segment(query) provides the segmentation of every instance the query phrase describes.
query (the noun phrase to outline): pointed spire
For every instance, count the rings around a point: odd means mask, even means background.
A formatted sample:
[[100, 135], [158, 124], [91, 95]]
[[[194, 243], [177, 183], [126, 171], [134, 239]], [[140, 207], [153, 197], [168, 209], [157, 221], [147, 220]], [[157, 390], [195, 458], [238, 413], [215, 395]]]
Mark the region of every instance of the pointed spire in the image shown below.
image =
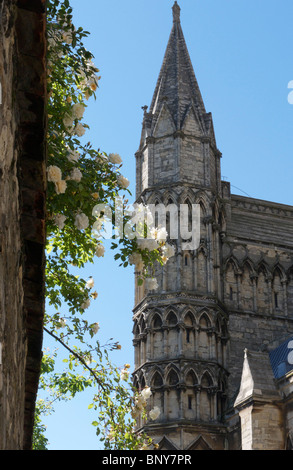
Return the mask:
[[181, 9], [177, 3], [177, 1], [176, 0], [172, 8], [173, 12], [173, 19], [174, 23], [180, 23], [180, 15]]
[[188, 108], [192, 104], [201, 115], [206, 113], [205, 108], [187, 48], [180, 21], [180, 8], [176, 0], [172, 8], [173, 12], [173, 27], [169, 39], [163, 62], [153, 98], [150, 108], [150, 113], [154, 114], [160, 111], [164, 102], [167, 105], [171, 114], [177, 129], [181, 127], [183, 120]]

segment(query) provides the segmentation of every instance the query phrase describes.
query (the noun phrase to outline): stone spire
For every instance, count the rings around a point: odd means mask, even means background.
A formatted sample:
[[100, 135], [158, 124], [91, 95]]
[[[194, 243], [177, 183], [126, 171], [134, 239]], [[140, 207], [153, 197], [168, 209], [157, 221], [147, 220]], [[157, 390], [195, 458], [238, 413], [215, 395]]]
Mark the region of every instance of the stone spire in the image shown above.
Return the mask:
[[178, 130], [180, 129], [188, 108], [192, 104], [198, 112], [202, 115], [206, 114], [205, 108], [187, 48], [180, 21], [180, 8], [175, 0], [173, 7], [173, 25], [156, 87], [150, 108], [150, 113], [153, 114], [159, 113], [163, 103], [167, 104], [173, 118], [175, 126]]

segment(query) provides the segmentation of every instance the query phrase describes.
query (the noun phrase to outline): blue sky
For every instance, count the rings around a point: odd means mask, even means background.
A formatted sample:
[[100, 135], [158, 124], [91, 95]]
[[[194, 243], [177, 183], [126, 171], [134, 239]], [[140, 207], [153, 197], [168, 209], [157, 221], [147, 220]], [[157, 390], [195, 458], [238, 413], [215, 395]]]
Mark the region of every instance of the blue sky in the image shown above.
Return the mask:
[[[293, 105], [288, 103], [289, 82], [293, 80], [293, 0], [204, 0], [179, 0], [182, 27], [207, 112], [212, 112], [218, 148], [222, 153], [222, 176], [231, 182], [231, 191], [236, 194], [292, 205], [293, 143]], [[123, 173], [131, 182], [130, 189], [134, 196], [135, 180], [135, 153], [138, 149], [144, 105], [150, 105], [172, 25], [172, 0], [71, 0], [75, 26], [81, 26], [92, 34], [84, 43], [95, 56], [95, 64], [100, 70], [101, 79], [96, 101], [91, 100], [84, 119], [91, 127], [86, 136], [96, 148], [120, 154], [124, 161]], [[107, 252], [104, 259], [87, 268], [83, 276], [93, 275], [99, 296], [88, 312], [91, 319], [100, 323], [101, 342], [113, 337], [122, 344], [122, 350], [113, 354], [113, 360], [120, 367], [126, 362], [133, 364], [132, 333], [132, 313], [134, 298], [133, 269], [122, 269], [113, 261], [111, 252]], [[56, 407], [56, 412], [45, 421], [51, 450], [98, 449], [98, 443], [90, 423], [94, 417], [87, 409], [87, 396]], [[46, 336], [44, 346], [48, 344]]]

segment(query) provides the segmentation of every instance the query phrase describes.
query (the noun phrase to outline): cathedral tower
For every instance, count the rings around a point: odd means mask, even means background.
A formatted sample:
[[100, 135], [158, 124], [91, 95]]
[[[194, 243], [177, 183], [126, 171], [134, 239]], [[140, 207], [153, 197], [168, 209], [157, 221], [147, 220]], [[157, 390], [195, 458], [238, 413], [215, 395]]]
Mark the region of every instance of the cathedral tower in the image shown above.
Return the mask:
[[176, 1], [173, 7], [173, 25], [163, 62], [149, 111], [145, 109], [140, 147], [136, 154], [137, 176], [137, 200], [147, 204], [184, 205], [191, 208], [194, 203], [200, 206], [200, 244], [196, 249], [186, 250], [182, 239], [170, 240], [174, 245], [175, 254], [163, 268], [157, 270], [158, 290], [148, 292], [145, 287], [136, 287], [136, 294], [134, 314], [135, 379], [139, 389], [146, 384], [152, 387], [152, 406], [158, 406], [162, 412], [154, 423], [144, 423], [145, 429], [165, 448], [192, 449], [210, 447], [211, 443], [218, 448], [224, 448], [224, 427], [222, 421], [222, 413], [226, 397], [227, 370], [226, 365], [227, 331], [227, 315], [221, 304], [219, 261], [219, 243], [221, 235], [225, 228], [225, 220], [221, 211], [220, 196], [221, 187], [220, 164], [221, 155], [216, 145], [211, 114], [206, 112], [204, 104], [191, 62], [180, 23], [180, 8]]
[[[158, 80], [149, 110], [145, 107], [140, 145], [136, 155], [136, 202], [188, 209], [192, 224], [192, 205], [200, 208], [200, 234], [197, 246], [190, 246], [180, 231], [178, 238], [170, 237], [169, 243], [173, 244], [175, 254], [163, 267], [157, 268], [156, 277], [159, 286], [157, 290], [150, 290], [135, 283], [134, 336], [135, 361], [134, 380], [138, 390], [148, 384], [152, 391], [150, 407], [159, 407], [160, 413], [156, 420], [137, 423], [164, 449], [192, 450], [211, 449], [216, 450], [244, 448], [272, 450], [293, 446], [293, 386], [293, 357], [288, 348], [293, 348], [293, 207], [286, 205], [231, 194], [229, 182], [221, 181], [221, 154], [217, 147], [211, 113], [207, 113], [191, 62], [180, 23], [180, 8], [176, 1], [173, 7], [173, 25]], [[169, 233], [171, 217], [167, 210], [167, 229]]]

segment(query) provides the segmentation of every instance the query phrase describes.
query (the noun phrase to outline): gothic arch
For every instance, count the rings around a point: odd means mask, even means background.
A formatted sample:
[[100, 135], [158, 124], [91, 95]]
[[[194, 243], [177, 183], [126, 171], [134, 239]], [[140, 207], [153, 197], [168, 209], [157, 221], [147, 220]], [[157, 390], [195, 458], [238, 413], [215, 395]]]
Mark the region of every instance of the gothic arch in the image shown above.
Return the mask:
[[179, 330], [177, 324], [178, 326], [178, 317], [176, 313], [175, 314], [174, 309], [170, 308], [166, 313], [166, 318], [165, 322], [167, 327], [166, 332], [166, 339], [167, 355], [170, 357], [176, 357], [179, 351]]
[[177, 386], [179, 383], [179, 371], [178, 371], [173, 367], [175, 366], [171, 366], [170, 369], [167, 374], [166, 379], [166, 384], [169, 386]]
[[172, 308], [171, 311], [170, 309], [166, 315], [166, 323], [169, 327], [173, 327], [177, 325], [178, 323], [178, 319], [177, 315]]
[[252, 311], [254, 310], [254, 294], [255, 296], [254, 288], [254, 284], [253, 277], [255, 280], [255, 271], [252, 263], [247, 257], [242, 264], [242, 271], [240, 289], [240, 300], [242, 309]]
[[184, 376], [184, 380], [185, 386], [183, 393], [183, 397], [182, 397], [184, 405], [183, 404], [184, 416], [185, 418], [191, 420], [195, 420], [197, 416], [197, 409], [198, 405], [197, 400], [197, 387], [199, 383], [197, 375], [193, 368], [189, 367], [185, 372]]
[[199, 384], [198, 376], [192, 367], [189, 367], [185, 372], [184, 382], [186, 386], [194, 387], [194, 386]]
[[269, 313], [271, 309], [270, 304], [271, 306], [270, 294], [271, 296], [271, 287], [269, 283], [270, 275], [268, 267], [266, 263], [262, 260], [258, 265], [256, 269], [257, 273], [256, 290], [256, 299], [257, 311], [264, 313]]
[[286, 279], [286, 275], [285, 270], [281, 264], [277, 262], [273, 268], [272, 272], [273, 278], [275, 275], [279, 275], [281, 281], [284, 282]]
[[261, 260], [256, 266], [256, 272], [258, 276], [262, 271], [267, 281], [268, 280], [270, 276], [270, 272], [269, 268], [267, 264], [264, 260]]
[[178, 204], [176, 198], [176, 194], [175, 194], [168, 189], [163, 193], [162, 198], [162, 203], [166, 206], [170, 205], [168, 204], [173, 204], [177, 206], [178, 206]]
[[161, 315], [156, 311], [155, 311], [151, 319], [151, 326], [152, 334], [150, 337], [150, 341], [151, 357], [153, 358], [157, 358], [162, 357], [164, 353], [163, 344], [164, 332], [163, 334], [162, 326], [163, 324]]
[[163, 375], [161, 371], [159, 369], [155, 369], [152, 373], [151, 377], [150, 378], [150, 385], [152, 389], [157, 389], [163, 387], [164, 383], [163, 379]]
[[193, 191], [189, 188], [185, 188], [181, 194], [180, 193], [179, 200], [179, 204], [185, 204], [187, 200], [189, 202], [187, 203], [193, 204], [191, 203], [195, 204], [194, 203], [195, 196]]
[[202, 421], [209, 421], [212, 417], [212, 413], [213, 401], [210, 393], [210, 389], [213, 385], [213, 381], [212, 376], [208, 370], [205, 370], [203, 374], [202, 375], [200, 382], [201, 387], [200, 398], [200, 406], [199, 413], [201, 422]]
[[232, 255], [228, 258], [227, 258], [224, 264], [224, 271], [226, 271], [227, 270], [229, 265], [231, 265], [232, 266], [235, 273], [239, 274], [241, 273], [241, 269], [238, 260]]
[[228, 305], [232, 305], [236, 303], [238, 304], [238, 287], [237, 276], [240, 272], [240, 268], [237, 260], [232, 256], [226, 260], [224, 267], [224, 302], [228, 304]]
[[286, 297], [284, 288], [286, 279], [285, 271], [281, 265], [278, 262], [273, 269], [272, 276], [272, 280], [273, 308], [275, 312], [284, 312], [285, 307], [285, 303]]
[[199, 329], [197, 339], [197, 347], [199, 358], [203, 360], [209, 360], [211, 353], [211, 337], [209, 334], [209, 330], [212, 324], [211, 320], [207, 312], [203, 311], [200, 316], [198, 320]]
[[209, 370], [205, 370], [202, 375], [200, 381], [200, 385], [205, 388], [208, 388], [213, 386], [214, 384], [214, 380], [213, 380], [211, 372]]
[[162, 198], [162, 196], [160, 192], [155, 190], [150, 196], [148, 199], [147, 204], [147, 205], [152, 204], [156, 205], [159, 204], [163, 203]]
[[241, 263], [242, 273], [246, 266], [249, 270], [251, 275], [255, 276], [256, 275], [256, 271], [254, 267], [254, 264], [251, 259], [248, 256], [244, 258]]
[[200, 204], [203, 210], [203, 213], [204, 217], [207, 216], [208, 212], [208, 209], [210, 205], [210, 201], [206, 193], [202, 190], [199, 190], [195, 195], [195, 204]]
[[162, 315], [160, 311], [158, 310], [156, 310], [149, 318], [149, 323], [151, 328], [153, 329], [157, 329], [161, 328], [163, 324]]
[[138, 323], [139, 323], [139, 327], [140, 333], [141, 334], [145, 333], [146, 325], [145, 320], [143, 316], [144, 315], [142, 315]]
[[138, 336], [140, 332], [139, 325], [137, 320], [135, 320], [134, 324], [133, 329], [132, 331], [135, 338], [138, 337]]
[[211, 327], [212, 325], [212, 321], [208, 312], [205, 309], [201, 311], [200, 314], [198, 321], [199, 327], [205, 329], [207, 329]]
[[196, 322], [194, 313], [191, 308], [187, 308], [182, 314], [182, 317], [185, 325], [190, 327], [195, 326], [195, 324]]
[[166, 410], [167, 408], [167, 419], [170, 420], [174, 419], [178, 419], [179, 415], [180, 392], [177, 387], [179, 383], [180, 372], [178, 370], [172, 363], [165, 371], [166, 380], [166, 384], [168, 388], [166, 399], [167, 403]]

